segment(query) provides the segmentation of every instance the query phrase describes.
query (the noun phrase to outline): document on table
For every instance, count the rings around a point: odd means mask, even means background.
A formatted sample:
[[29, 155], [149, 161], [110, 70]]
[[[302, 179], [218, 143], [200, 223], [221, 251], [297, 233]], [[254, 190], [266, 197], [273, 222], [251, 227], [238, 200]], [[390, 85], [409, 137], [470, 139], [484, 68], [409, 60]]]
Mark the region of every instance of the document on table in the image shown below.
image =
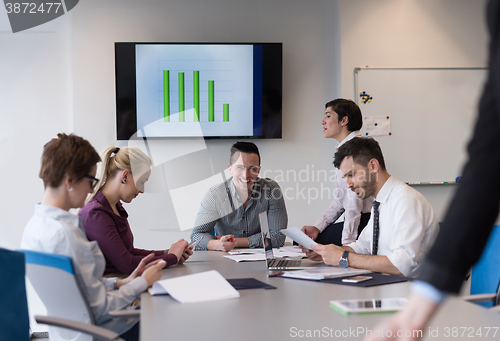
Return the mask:
[[302, 248], [297, 245], [291, 245], [289, 246], [284, 246], [280, 248], [279, 249], [280, 252], [286, 252], [303, 253]]
[[265, 254], [261, 253], [257, 253], [255, 254], [241, 254], [224, 256], [224, 257], [232, 260], [237, 262], [254, 261], [262, 261], [266, 259]]
[[258, 248], [256, 249], [234, 249], [227, 252], [231, 255], [246, 254], [251, 254], [264, 253], [264, 249], [262, 248]]
[[307, 257], [305, 253], [301, 252], [291, 251], [287, 251], [279, 250], [277, 253], [276, 250], [272, 250], [274, 251], [274, 257], [277, 258], [305, 258]]
[[[241, 254], [236, 252], [227, 252], [231, 254], [223, 257], [233, 260], [237, 262], [248, 261], [261, 261], [266, 259], [264, 253], [259, 253], [247, 254], [245, 253]], [[293, 251], [282, 251], [278, 249], [273, 249], [274, 258], [301, 258], [306, 257], [305, 253]]]
[[301, 279], [318, 280], [335, 278], [359, 275], [368, 273], [372, 272], [370, 270], [358, 269], [351, 268], [329, 267], [320, 267], [318, 268], [314, 268], [296, 271], [288, 271], [281, 275], [281, 277], [284, 277]]
[[[306, 255], [302, 252], [302, 248], [296, 245], [292, 245], [294, 246], [285, 246], [278, 249], [279, 253], [277, 255], [287, 255], [284, 257], [292, 257], [289, 255], [295, 254], [294, 258], [295, 257], [297, 257], [297, 253], [301, 255]], [[264, 253], [264, 249], [262, 248], [257, 248], [255, 249], [234, 249], [230, 251], [228, 251], [228, 254], [233, 255], [243, 254], [247, 254]], [[276, 249], [275, 250], [274, 248], [275, 254], [276, 257]]]
[[188, 303], [203, 302], [236, 298], [240, 297], [239, 293], [218, 271], [213, 270], [205, 272], [183, 276], [162, 280], [155, 282], [152, 287], [148, 290], [151, 295], [169, 294], [173, 298], [181, 303]]
[[280, 230], [280, 232], [298, 243], [304, 247], [308, 249], [312, 250], [312, 245], [316, 245], [318, 244], [314, 241], [297, 227], [293, 227], [289, 228]]

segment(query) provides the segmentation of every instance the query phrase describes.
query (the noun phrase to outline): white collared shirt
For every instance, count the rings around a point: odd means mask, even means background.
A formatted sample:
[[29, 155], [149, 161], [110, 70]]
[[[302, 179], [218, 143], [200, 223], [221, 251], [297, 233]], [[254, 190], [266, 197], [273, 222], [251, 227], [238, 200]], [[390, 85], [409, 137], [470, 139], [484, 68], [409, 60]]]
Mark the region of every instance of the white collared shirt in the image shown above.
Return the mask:
[[[314, 225], [321, 233], [329, 225], [334, 222], [344, 213], [344, 223], [342, 235], [342, 244], [354, 242], [358, 236], [358, 227], [360, 223], [361, 213], [366, 213], [370, 212], [372, 206], [373, 198], [359, 199], [355, 193], [349, 189], [347, 189], [346, 181], [342, 176], [340, 170], [336, 169], [334, 199], [329, 206], [327, 210], [318, 220]], [[352, 132], [336, 146], [336, 152], [345, 143], [355, 137], [360, 136], [360, 132], [357, 131]]]
[[[419, 267], [425, 255], [432, 245], [439, 231], [438, 221], [431, 205], [421, 193], [391, 176], [379, 191], [375, 200], [380, 202], [379, 211], [379, 230], [378, 255], [385, 255], [398, 270], [405, 276], [415, 276]], [[349, 245], [356, 253], [371, 255], [373, 244], [373, 211], [370, 220], [356, 242]]]
[[114, 278], [102, 278], [105, 267], [105, 259], [96, 242], [87, 240], [81, 221], [81, 218], [62, 209], [45, 205], [35, 205], [35, 214], [28, 223], [24, 231], [21, 243], [21, 248], [34, 251], [63, 255], [71, 258], [77, 278], [83, 289], [93, 313], [97, 325], [122, 334], [131, 328], [140, 319], [111, 319], [110, 311], [122, 309], [131, 304], [141, 293], [147, 289], [147, 282], [141, 276], [113, 291]]

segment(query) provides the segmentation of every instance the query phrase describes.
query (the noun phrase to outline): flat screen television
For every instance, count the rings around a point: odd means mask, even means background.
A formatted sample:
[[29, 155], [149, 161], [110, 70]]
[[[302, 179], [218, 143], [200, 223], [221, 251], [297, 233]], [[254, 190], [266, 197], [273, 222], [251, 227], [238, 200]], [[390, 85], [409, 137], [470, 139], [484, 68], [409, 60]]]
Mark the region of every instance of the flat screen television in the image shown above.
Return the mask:
[[189, 138], [202, 137], [208, 139], [261, 138], [282, 138], [282, 43], [148, 43], [116, 42], [115, 48], [116, 111], [117, 129], [117, 140], [124, 140], [139, 138]]

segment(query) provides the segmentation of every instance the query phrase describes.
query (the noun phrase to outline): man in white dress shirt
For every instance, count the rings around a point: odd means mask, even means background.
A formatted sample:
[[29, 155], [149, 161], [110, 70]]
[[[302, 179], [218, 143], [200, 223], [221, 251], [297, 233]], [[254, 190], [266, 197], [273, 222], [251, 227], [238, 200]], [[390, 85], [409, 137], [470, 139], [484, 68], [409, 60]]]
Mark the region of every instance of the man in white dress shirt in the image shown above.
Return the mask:
[[[335, 182], [335, 197], [326, 211], [313, 225], [303, 227], [302, 231], [321, 244], [330, 244], [343, 245], [351, 243], [357, 239], [358, 235], [366, 225], [369, 219], [373, 198], [369, 197], [364, 199], [359, 198], [352, 192], [347, 189], [346, 182], [341, 173], [337, 170]], [[359, 131], [362, 126], [362, 116], [360, 108], [351, 100], [339, 98], [325, 104], [325, 114], [322, 121], [324, 138], [335, 138], [339, 143], [336, 148], [336, 151], [345, 143], [355, 137], [361, 135]], [[344, 222], [335, 221], [344, 213]]]
[[313, 246], [313, 251], [307, 252], [309, 257], [316, 260], [323, 260], [326, 264], [344, 267], [348, 266], [396, 275], [415, 276], [422, 261], [437, 235], [439, 228], [436, 216], [430, 204], [422, 194], [390, 175], [385, 168], [383, 156], [378, 143], [372, 138], [356, 137], [343, 145], [335, 155], [334, 166], [339, 168], [342, 175], [346, 180], [347, 186], [359, 197], [363, 199], [372, 195], [375, 199], [370, 220], [356, 242], [342, 247], [330, 244]]

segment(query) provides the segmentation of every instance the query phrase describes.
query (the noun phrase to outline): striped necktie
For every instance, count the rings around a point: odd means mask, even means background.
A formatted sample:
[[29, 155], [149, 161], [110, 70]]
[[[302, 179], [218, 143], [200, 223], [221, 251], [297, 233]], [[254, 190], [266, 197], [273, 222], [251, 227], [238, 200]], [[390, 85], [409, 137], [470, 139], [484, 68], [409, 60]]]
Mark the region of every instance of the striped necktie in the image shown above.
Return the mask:
[[372, 255], [377, 255], [378, 249], [379, 229], [379, 208], [380, 202], [374, 200], [373, 205], [374, 216], [373, 233], [373, 242]]

